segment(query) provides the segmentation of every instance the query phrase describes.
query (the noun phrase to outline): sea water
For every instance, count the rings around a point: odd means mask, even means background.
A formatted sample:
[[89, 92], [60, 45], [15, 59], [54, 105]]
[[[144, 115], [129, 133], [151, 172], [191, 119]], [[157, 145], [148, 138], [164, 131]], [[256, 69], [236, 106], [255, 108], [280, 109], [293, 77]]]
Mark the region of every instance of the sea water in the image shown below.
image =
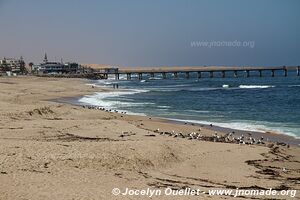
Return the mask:
[[118, 81], [112, 79], [95, 81], [93, 84], [112, 88], [112, 84], [118, 84], [121, 90], [103, 93], [96, 93], [92, 95], [85, 96], [79, 100], [81, 103], [101, 106], [107, 108], [126, 111], [132, 114], [153, 116], [189, 122], [205, 124], [214, 124], [223, 127], [243, 130], [264, 132], [269, 131], [300, 137], [300, 77], [295, 74], [290, 73], [288, 77], [284, 77], [282, 73], [277, 73], [273, 78], [266, 71], [262, 78], [253, 72], [252, 77], [246, 78], [241, 71], [238, 79], [229, 74], [230, 78], [222, 78], [216, 73], [217, 78], [208, 78], [208, 74], [204, 74], [204, 78], [197, 79], [197, 74], [191, 73], [189, 80], [183, 76], [176, 79], [170, 75], [166, 79], [162, 79], [161, 76], [156, 76], [153, 80], [145, 76], [143, 82], [134, 77], [128, 81], [122, 75]]

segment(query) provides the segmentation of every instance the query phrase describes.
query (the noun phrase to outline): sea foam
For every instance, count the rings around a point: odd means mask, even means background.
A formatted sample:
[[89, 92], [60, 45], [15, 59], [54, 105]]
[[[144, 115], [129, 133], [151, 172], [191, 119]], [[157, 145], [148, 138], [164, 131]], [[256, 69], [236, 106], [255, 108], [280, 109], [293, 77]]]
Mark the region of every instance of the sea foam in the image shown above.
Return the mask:
[[200, 120], [186, 120], [170, 118], [166, 118], [164, 119], [169, 119], [175, 121], [184, 122], [188, 122], [197, 124], [201, 124], [208, 125], [213, 124], [213, 125], [225, 128], [240, 130], [245, 131], [251, 131], [264, 133], [267, 132], [271, 132], [280, 134], [284, 134], [299, 139], [300, 137], [293, 133], [295, 131], [293, 130], [286, 130], [281, 127], [285, 124], [279, 123], [274, 123], [255, 121], [241, 121], [221, 122], [215, 122]]
[[131, 102], [112, 100], [107, 100], [107, 98], [118, 97], [126, 95], [130, 95], [144, 92], [148, 92], [148, 90], [123, 90], [121, 91], [116, 91], [102, 92], [98, 92], [94, 94], [90, 95], [86, 95], [78, 100], [80, 103], [98, 106], [103, 107], [107, 109], [117, 109], [120, 111], [125, 111], [131, 114], [137, 114], [146, 115], [143, 113], [136, 113], [130, 112], [126, 110], [121, 110], [117, 108], [122, 107], [131, 107], [144, 105], [155, 104], [153, 103], [147, 102], [143, 103], [135, 102]]
[[264, 85], [239, 85], [239, 88], [247, 89], [251, 89], [260, 88], [260, 89], [269, 88], [275, 87], [276, 86]]

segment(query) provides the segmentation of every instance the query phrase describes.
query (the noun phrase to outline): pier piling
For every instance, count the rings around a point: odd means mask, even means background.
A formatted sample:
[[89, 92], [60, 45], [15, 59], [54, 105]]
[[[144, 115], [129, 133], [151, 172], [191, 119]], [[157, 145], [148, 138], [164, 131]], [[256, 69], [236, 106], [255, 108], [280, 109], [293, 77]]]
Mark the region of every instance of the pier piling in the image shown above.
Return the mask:
[[141, 80], [142, 80], [142, 73], [138, 73], [138, 79]]
[[210, 78], [213, 78], [213, 71], [210, 71]]
[[154, 73], [150, 73], [150, 77], [153, 78], [154, 78]]
[[298, 66], [297, 69], [297, 76], [300, 76], [300, 66]]
[[131, 73], [127, 73], [127, 80], [131, 80]]
[[262, 77], [262, 70], [259, 70], [259, 77]]
[[174, 78], [178, 78], [178, 73], [176, 72], [174, 72]]
[[283, 67], [284, 69], [284, 75], [286, 78], [287, 74], [287, 70], [285, 66]]
[[119, 73], [116, 73], [115, 76], [115, 80], [119, 80]]
[[246, 70], [246, 76], [247, 78], [250, 77], [250, 71], [248, 70]]
[[222, 78], [225, 78], [225, 71], [222, 71]]
[[198, 72], [198, 79], [200, 79], [202, 75], [202, 73], [200, 72]]
[[275, 75], [275, 70], [271, 70], [271, 76], [274, 77]]
[[164, 71], [162, 74], [162, 78], [165, 79], [166, 79], [166, 73]]
[[234, 71], [234, 78], [237, 78], [237, 71]]
[[186, 76], [185, 76], [188, 80], [189, 78], [189, 72], [186, 72]]

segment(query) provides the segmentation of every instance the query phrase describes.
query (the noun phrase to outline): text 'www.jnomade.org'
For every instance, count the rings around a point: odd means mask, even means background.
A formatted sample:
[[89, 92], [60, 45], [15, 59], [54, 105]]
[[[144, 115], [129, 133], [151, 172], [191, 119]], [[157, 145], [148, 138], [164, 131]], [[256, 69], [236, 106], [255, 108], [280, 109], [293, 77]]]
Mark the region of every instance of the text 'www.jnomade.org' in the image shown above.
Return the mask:
[[196, 48], [194, 47], [203, 48], [210, 48], [223, 47], [227, 47], [240, 48], [238, 47], [247, 48], [254, 48], [255, 46], [255, 41], [241, 41], [237, 40], [229, 41], [217, 41], [214, 40], [210, 41], [193, 41], [190, 43], [191, 47]]

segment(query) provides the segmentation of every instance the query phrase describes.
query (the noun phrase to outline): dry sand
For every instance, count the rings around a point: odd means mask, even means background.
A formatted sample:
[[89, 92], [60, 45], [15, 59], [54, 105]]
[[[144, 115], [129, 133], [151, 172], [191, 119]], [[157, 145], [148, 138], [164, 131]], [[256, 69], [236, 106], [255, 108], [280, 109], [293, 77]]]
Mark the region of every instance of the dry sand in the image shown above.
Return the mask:
[[[161, 135], [155, 131], [158, 127], [162, 131], [181, 131], [186, 134], [190, 132], [199, 130], [198, 126], [175, 124], [162, 120], [152, 118], [117, 114], [96, 110], [85, 109], [81, 107], [48, 101], [50, 99], [82, 95], [104, 90], [86, 85], [87, 81], [79, 79], [66, 79], [27, 77], [12, 77], [0, 79], [1, 92], [0, 97], [0, 199], [30, 199], [34, 200], [49, 199], [177, 199], [250, 199], [249, 196], [235, 198], [231, 196], [210, 196], [204, 193], [199, 196], [171, 196], [161, 195], [150, 198], [145, 196], [114, 196], [111, 192], [113, 188], [120, 188], [123, 192], [125, 188], [136, 189], [158, 189], [163, 190], [168, 187], [173, 189], [192, 188], [207, 192], [211, 189], [232, 189], [236, 188], [253, 189], [289, 189], [300, 190], [300, 150], [296, 147], [245, 145], [189, 140], [185, 138], [177, 138]], [[202, 135], [211, 135], [214, 131], [202, 129]], [[289, 196], [274, 196], [280, 199], [289, 199]], [[264, 199], [269, 197], [256, 196], [255, 198]], [[299, 199], [299, 193], [295, 197]]]

